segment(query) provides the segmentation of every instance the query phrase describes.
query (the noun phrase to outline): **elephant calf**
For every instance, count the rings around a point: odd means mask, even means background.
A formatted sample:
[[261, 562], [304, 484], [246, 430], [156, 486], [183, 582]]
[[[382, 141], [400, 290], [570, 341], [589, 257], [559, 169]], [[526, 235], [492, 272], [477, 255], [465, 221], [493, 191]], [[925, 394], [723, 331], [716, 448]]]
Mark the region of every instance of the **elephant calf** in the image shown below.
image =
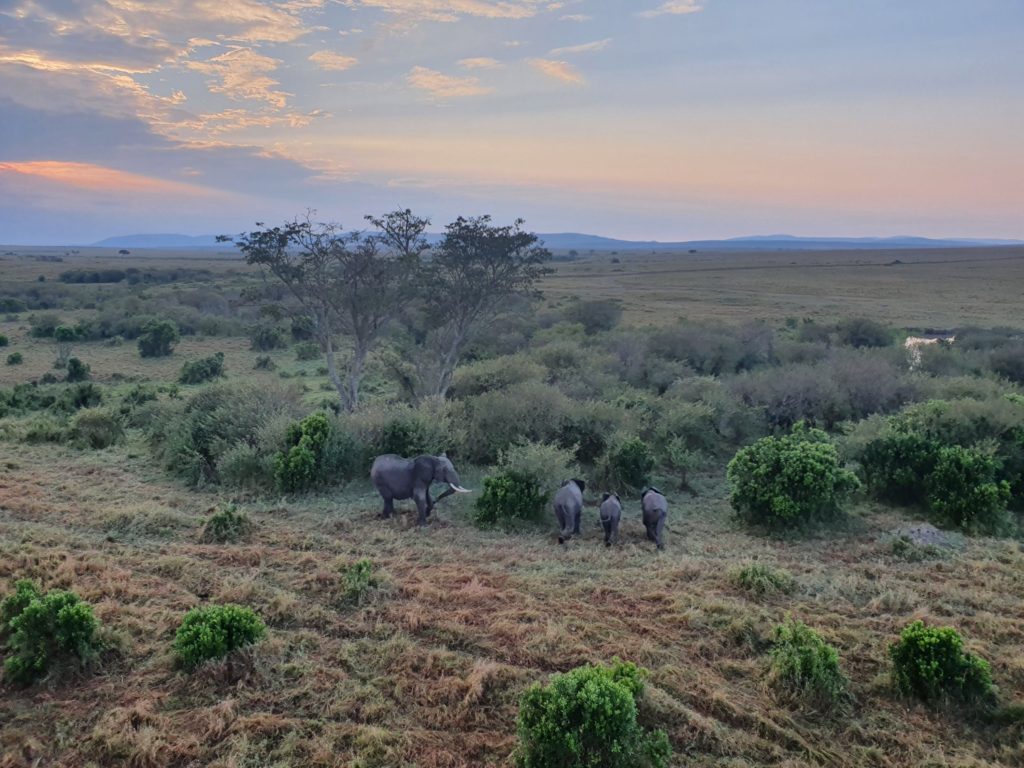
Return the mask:
[[439, 456], [422, 455], [410, 460], [393, 454], [378, 456], [373, 463], [370, 474], [373, 485], [384, 500], [383, 518], [389, 518], [394, 512], [393, 501], [413, 498], [416, 505], [419, 525], [423, 526], [435, 503], [430, 496], [430, 487], [435, 482], [446, 483], [450, 487], [438, 497], [437, 501], [453, 493], [467, 493], [471, 491], [462, 487], [457, 473], [451, 461], [443, 454]]
[[582, 495], [585, 488], [585, 481], [573, 479], [564, 481], [554, 497], [554, 510], [560, 533], [558, 539], [559, 544], [563, 544], [574, 535], [579, 535], [583, 503]]
[[658, 489], [651, 487], [645, 491], [641, 497], [642, 517], [649, 541], [655, 542], [659, 550], [664, 549], [664, 541], [663, 534], [668, 508], [667, 499]]
[[622, 509], [621, 501], [618, 495], [614, 493], [604, 493], [600, 507], [600, 517], [605, 536], [605, 544], [609, 547], [614, 543], [618, 543], [618, 532]]

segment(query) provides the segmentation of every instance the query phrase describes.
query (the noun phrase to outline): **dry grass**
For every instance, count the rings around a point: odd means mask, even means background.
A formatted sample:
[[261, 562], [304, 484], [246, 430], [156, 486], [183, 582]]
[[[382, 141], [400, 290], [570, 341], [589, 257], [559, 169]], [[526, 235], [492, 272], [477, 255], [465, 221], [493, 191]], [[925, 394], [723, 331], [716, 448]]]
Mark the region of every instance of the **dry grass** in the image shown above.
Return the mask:
[[[199, 544], [200, 527], [216, 497], [184, 490], [158, 474], [142, 452], [130, 446], [99, 453], [1, 444], [0, 581], [22, 576], [78, 590], [126, 647], [95, 675], [55, 689], [4, 690], [0, 702], [0, 765], [251, 766], [473, 766], [510, 764], [517, 696], [529, 682], [582, 663], [625, 656], [653, 671], [647, 713], [670, 732], [679, 765], [796, 766], [1020, 765], [1024, 749], [992, 726], [966, 725], [953, 714], [932, 713], [897, 700], [886, 683], [886, 647], [905, 623], [916, 617], [957, 625], [988, 660], [1006, 699], [1024, 689], [1024, 617], [1019, 610], [1024, 558], [1017, 543], [972, 539], [964, 552], [949, 560], [909, 563], [894, 556], [881, 534], [905, 522], [884, 509], [864, 508], [844, 533], [808, 541], [766, 540], [735, 529], [719, 496], [676, 500], [666, 552], [660, 554], [644, 543], [635, 503], [630, 502], [619, 548], [605, 549], [593, 514], [583, 539], [562, 550], [545, 534], [511, 536], [474, 530], [465, 519], [467, 508], [447, 504], [429, 530], [418, 532], [407, 515], [388, 523], [376, 520], [377, 502], [367, 486], [318, 497], [250, 505], [256, 531], [244, 545]], [[780, 707], [765, 687], [765, 640], [788, 612], [819, 630], [839, 648], [856, 697], [852, 716], [832, 720]], [[270, 626], [269, 638], [250, 652], [191, 674], [176, 669], [169, 647], [177, 623], [188, 608], [210, 600], [240, 602], [256, 609]], [[753, 558], [791, 571], [798, 583], [794, 593], [758, 599], [735, 588], [729, 572]], [[360, 608], [345, 604], [340, 565], [370, 557], [386, 585]]]

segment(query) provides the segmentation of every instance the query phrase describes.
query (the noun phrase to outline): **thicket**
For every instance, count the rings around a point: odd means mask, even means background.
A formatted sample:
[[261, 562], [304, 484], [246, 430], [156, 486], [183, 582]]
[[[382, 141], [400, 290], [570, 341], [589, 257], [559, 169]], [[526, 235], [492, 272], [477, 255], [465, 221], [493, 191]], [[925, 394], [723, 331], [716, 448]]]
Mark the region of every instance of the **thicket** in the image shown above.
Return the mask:
[[248, 536], [253, 531], [253, 525], [249, 518], [244, 512], [239, 510], [235, 504], [229, 503], [216, 510], [205, 522], [199, 539], [204, 543], [213, 543], [222, 544], [236, 542]]
[[138, 338], [138, 348], [141, 356], [145, 358], [150, 357], [162, 357], [171, 355], [174, 345], [180, 340], [180, 334], [176, 325], [170, 321], [153, 319], [147, 322]]
[[586, 766], [596, 768], [667, 768], [671, 757], [671, 747], [664, 732], [647, 730], [638, 720], [638, 703], [643, 698], [646, 670], [616, 659], [610, 666], [586, 666], [553, 676], [547, 686], [536, 683], [528, 689], [521, 699], [517, 724], [519, 740], [516, 762], [522, 768], [554, 768], [558, 766]]
[[575, 462], [573, 451], [545, 444], [528, 442], [514, 445], [502, 452], [494, 473], [484, 479], [483, 489], [475, 504], [474, 520], [480, 526], [512, 526], [518, 523], [539, 521], [547, 509], [553, 493], [562, 481], [580, 474]]

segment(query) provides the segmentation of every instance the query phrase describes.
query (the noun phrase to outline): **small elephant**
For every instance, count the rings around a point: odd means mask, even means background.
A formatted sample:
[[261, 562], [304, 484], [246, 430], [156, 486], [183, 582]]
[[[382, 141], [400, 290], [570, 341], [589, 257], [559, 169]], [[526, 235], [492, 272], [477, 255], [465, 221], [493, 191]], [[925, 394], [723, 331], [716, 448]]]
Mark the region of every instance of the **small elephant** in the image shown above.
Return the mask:
[[642, 517], [648, 540], [655, 542], [659, 550], [664, 549], [664, 539], [663, 535], [665, 522], [667, 517], [668, 506], [667, 499], [657, 488], [650, 487], [641, 495]]
[[614, 543], [618, 543], [618, 532], [622, 509], [621, 501], [618, 495], [614, 493], [605, 493], [602, 498], [602, 502], [600, 506], [600, 517], [605, 536], [605, 544], [609, 547]]
[[[439, 456], [421, 455], [411, 460], [392, 454], [377, 456], [372, 466], [370, 476], [374, 486], [384, 500], [383, 518], [390, 518], [394, 511], [393, 501], [413, 498], [418, 514], [418, 525], [423, 526], [435, 503], [453, 493], [470, 493], [460, 485], [459, 477], [451, 461], [443, 454]], [[430, 496], [430, 487], [434, 482], [447, 483], [449, 488], [434, 501]]]
[[579, 535], [583, 503], [583, 492], [585, 488], [585, 482], [577, 479], [564, 481], [554, 496], [554, 510], [560, 533], [558, 539], [559, 544], [563, 544], [574, 535]]

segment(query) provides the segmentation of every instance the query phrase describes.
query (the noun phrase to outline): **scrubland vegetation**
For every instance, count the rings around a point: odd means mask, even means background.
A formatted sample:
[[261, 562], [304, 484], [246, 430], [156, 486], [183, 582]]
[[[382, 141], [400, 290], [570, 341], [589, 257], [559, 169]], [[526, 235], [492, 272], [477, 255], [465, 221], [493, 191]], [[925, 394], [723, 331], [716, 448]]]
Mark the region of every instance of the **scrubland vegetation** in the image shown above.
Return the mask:
[[[358, 345], [353, 322], [331, 330], [329, 345], [308, 304], [236, 257], [180, 265], [84, 256], [55, 263], [7, 256], [0, 265], [0, 332], [9, 365], [0, 369], [0, 638], [5, 663], [0, 711], [0, 765], [555, 766], [1018, 765], [1024, 760], [1021, 512], [1024, 504], [1024, 331], [1005, 324], [946, 323], [945, 340], [908, 355], [903, 339], [928, 328], [896, 314], [862, 312], [871, 292], [826, 306], [794, 293], [766, 312], [687, 302], [688, 285], [656, 319], [642, 309], [646, 300], [668, 302], [671, 286], [588, 282], [588, 275], [665, 269], [665, 257], [594, 255], [512, 287], [467, 324], [418, 294], [394, 304]], [[475, 494], [442, 500], [423, 531], [409, 514], [385, 522], [367, 475], [373, 456], [446, 452]], [[562, 479], [586, 479], [583, 536], [558, 547], [549, 499]], [[670, 499], [665, 550], [644, 540], [638, 493], [653, 483]], [[618, 546], [605, 548], [595, 508], [603, 490], [620, 493], [625, 508]], [[923, 287], [906, 298], [931, 319], [951, 310]], [[701, 256], [675, 259], [715, 290], [719, 273]], [[951, 304], [972, 319], [991, 298], [971, 288]], [[777, 288], [782, 257], [763, 255]], [[480, 222], [463, 222], [458, 237], [477, 237]], [[817, 272], [823, 295], [839, 270]], [[804, 285], [814, 270], [783, 270]], [[903, 255], [923, 275], [933, 267]]]

